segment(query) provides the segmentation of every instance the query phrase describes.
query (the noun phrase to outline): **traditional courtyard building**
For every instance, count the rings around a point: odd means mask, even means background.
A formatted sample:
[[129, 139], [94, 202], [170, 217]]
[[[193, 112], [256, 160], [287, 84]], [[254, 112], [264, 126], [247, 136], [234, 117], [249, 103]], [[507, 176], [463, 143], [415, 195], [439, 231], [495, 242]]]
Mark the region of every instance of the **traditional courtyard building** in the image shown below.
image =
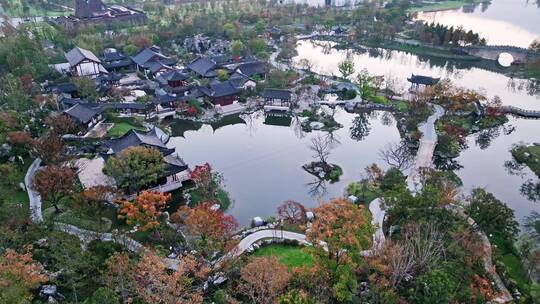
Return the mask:
[[433, 86], [439, 82], [440, 78], [434, 78], [429, 76], [425, 76], [412, 74], [411, 77], [407, 78], [408, 81], [411, 82], [411, 89], [416, 88], [414, 89], [418, 89], [421, 85], [425, 87], [429, 86]]
[[183, 182], [190, 179], [190, 172], [187, 164], [179, 157], [174, 148], [168, 148], [167, 144], [169, 140], [169, 135], [157, 127], [154, 127], [148, 131], [131, 130], [124, 135], [120, 137], [109, 140], [103, 144], [101, 155], [106, 159], [115, 155], [128, 148], [138, 146], [142, 146], [155, 149], [161, 152], [164, 158], [165, 168], [164, 172], [159, 176], [155, 185], [149, 185], [149, 190], [156, 190], [162, 192], [168, 192], [180, 188]]
[[107, 6], [103, 4], [101, 0], [75, 0], [75, 14], [65, 17], [59, 17], [53, 20], [55, 23], [70, 28], [74, 28], [82, 26], [95, 25], [105, 25], [106, 27], [110, 27], [118, 25], [142, 25], [147, 23], [147, 15], [142, 11], [128, 6], [116, 5]]
[[93, 107], [92, 106], [80, 103], [77, 103], [62, 112], [69, 117], [78, 125], [77, 129], [81, 131], [76, 135], [83, 135], [85, 134], [96, 125], [103, 120], [102, 111], [101, 107], [97, 106]]
[[207, 98], [209, 98], [211, 103], [216, 106], [224, 106], [232, 104], [237, 101], [240, 94], [241, 90], [233, 85], [230, 81], [225, 81], [221, 82], [216, 82], [212, 83], [207, 86], [198, 88]]
[[161, 49], [157, 46], [152, 46], [144, 49], [135, 55], [131, 57], [132, 61], [136, 64], [137, 71], [143, 72], [147, 75], [155, 75], [166, 70], [172, 70], [172, 67], [177, 61], [161, 53]]
[[86, 77], [95, 78], [101, 74], [105, 74], [109, 72], [103, 67], [100, 59], [98, 59], [91, 51], [78, 47], [76, 47], [64, 54], [68, 62], [70, 67], [70, 71], [73, 76], [78, 77], [84, 76]]

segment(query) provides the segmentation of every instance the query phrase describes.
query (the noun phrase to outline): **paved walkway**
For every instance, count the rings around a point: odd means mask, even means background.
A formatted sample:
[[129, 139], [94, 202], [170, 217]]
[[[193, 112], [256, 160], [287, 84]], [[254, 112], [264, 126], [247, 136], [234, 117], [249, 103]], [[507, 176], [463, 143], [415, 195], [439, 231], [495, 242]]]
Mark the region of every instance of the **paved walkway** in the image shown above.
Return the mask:
[[35, 223], [41, 223], [43, 222], [41, 198], [39, 194], [32, 189], [33, 178], [37, 170], [41, 164], [41, 160], [39, 159], [35, 159], [28, 169], [24, 179], [25, 184], [27, 192], [29, 198], [30, 214], [30, 219]]
[[444, 109], [438, 105], [433, 105], [434, 109], [434, 113], [427, 119], [427, 121], [419, 125], [418, 129], [422, 134], [420, 141], [420, 145], [415, 158], [415, 161], [410, 173], [407, 178], [407, 184], [410, 191], [417, 191], [420, 186], [418, 181], [420, 169], [424, 167], [431, 167], [432, 165], [433, 154], [438, 139], [435, 128], [435, 124], [438, 119], [444, 115]]
[[369, 205], [369, 209], [372, 215], [372, 224], [377, 228], [373, 235], [373, 244], [371, 249], [367, 250], [361, 251], [361, 255], [369, 257], [369, 256], [373, 256], [377, 253], [378, 249], [382, 248], [386, 239], [383, 230], [383, 226], [386, 213], [381, 207], [382, 202], [382, 198], [375, 198]]

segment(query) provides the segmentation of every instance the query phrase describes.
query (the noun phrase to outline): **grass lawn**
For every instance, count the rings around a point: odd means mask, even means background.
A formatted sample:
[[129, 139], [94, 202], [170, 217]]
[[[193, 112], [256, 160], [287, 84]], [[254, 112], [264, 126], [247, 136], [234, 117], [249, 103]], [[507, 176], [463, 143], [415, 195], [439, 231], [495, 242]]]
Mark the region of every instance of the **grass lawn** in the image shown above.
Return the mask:
[[80, 228], [101, 232], [110, 232], [112, 225], [114, 219], [110, 218], [116, 216], [116, 212], [114, 208], [110, 208], [112, 209], [104, 212], [103, 215], [101, 225], [98, 220], [97, 217], [93, 217], [83, 213], [84, 212], [76, 212], [65, 207], [61, 207], [62, 213], [58, 214], [55, 214], [55, 210], [52, 206], [43, 210], [43, 215], [45, 219], [62, 223], [74, 225]]
[[313, 267], [313, 256], [308, 252], [307, 248], [298, 246], [275, 244], [263, 247], [255, 251], [253, 255], [257, 257], [266, 257], [273, 256], [277, 257], [280, 262], [288, 266], [290, 270], [297, 267], [301, 267], [305, 265], [309, 267]]
[[132, 129], [140, 130], [144, 130], [144, 128], [130, 124], [129, 122], [115, 122], [113, 127], [107, 132], [107, 137], [119, 137], [123, 135]]
[[359, 200], [358, 199], [358, 204], [368, 204], [376, 198], [380, 196], [380, 191], [378, 187], [366, 186], [364, 189], [360, 182], [352, 182], [352, 183], [348, 185], [347, 190], [346, 188], [347, 195], [352, 195], [356, 196]]
[[[231, 201], [229, 195], [224, 189], [219, 189], [218, 192], [217, 196], [217, 200], [218, 200], [222, 210], [226, 210], [230, 207]], [[203, 200], [200, 193], [195, 189], [189, 192], [191, 196], [190, 205], [192, 207], [196, 205]]]
[[514, 158], [520, 163], [526, 164], [539, 178], [540, 176], [540, 146], [521, 146], [512, 150], [511, 152]]

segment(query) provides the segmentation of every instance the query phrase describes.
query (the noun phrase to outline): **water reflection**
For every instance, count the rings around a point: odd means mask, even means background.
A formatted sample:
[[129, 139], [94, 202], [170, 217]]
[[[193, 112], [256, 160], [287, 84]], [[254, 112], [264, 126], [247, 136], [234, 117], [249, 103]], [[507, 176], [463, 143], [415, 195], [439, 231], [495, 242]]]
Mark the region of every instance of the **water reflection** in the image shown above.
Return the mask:
[[[478, 134], [467, 137], [469, 147], [461, 152], [460, 156], [455, 161], [462, 167], [456, 172], [463, 181], [464, 191], [468, 191], [475, 187], [484, 187], [502, 201], [506, 203], [514, 210], [517, 219], [522, 219], [532, 211], [540, 211], [540, 206], [537, 202], [540, 197], [540, 181], [528, 167], [518, 164], [513, 158], [510, 152], [514, 144], [521, 142], [534, 142], [539, 140], [538, 136], [539, 120], [528, 120], [510, 117], [510, 121], [504, 127], [494, 128], [498, 131], [490, 131], [489, 135], [482, 135]], [[488, 144], [478, 139], [479, 135], [489, 137]]]
[[[235, 203], [230, 212], [246, 225], [253, 216], [273, 216], [278, 205], [285, 200], [291, 199], [302, 203], [309, 207], [317, 206], [319, 201], [341, 196], [348, 183], [359, 179], [362, 169], [373, 162], [380, 163], [378, 152], [389, 143], [398, 143], [400, 138], [395, 121], [390, 114], [369, 115], [365, 113], [360, 115], [348, 113], [337, 107], [334, 117], [344, 127], [330, 133], [317, 131], [307, 133], [302, 131], [300, 118], [292, 116], [290, 126], [279, 124], [269, 124], [266, 116], [261, 112], [240, 116], [245, 123], [222, 125], [216, 129], [209, 125], [203, 125], [198, 129], [191, 127], [191, 123], [184, 121], [175, 121], [170, 125], [174, 135], [168, 144], [175, 147], [185, 161], [192, 166], [198, 164], [208, 162], [218, 171], [224, 174], [226, 189]], [[337, 183], [327, 183], [304, 171], [301, 166], [313, 160], [309, 146], [311, 138], [318, 135], [325, 136], [334, 142], [334, 147], [329, 157], [329, 161], [342, 167], [344, 172]], [[351, 138], [350, 130], [359, 115], [363, 126], [368, 125], [371, 132], [362, 134], [362, 140]], [[188, 123], [188, 128], [182, 125]]]
[[323, 7], [327, 6], [342, 7], [355, 7], [357, 2], [357, 0], [272, 0], [275, 1], [281, 4], [302, 4], [314, 7]]
[[513, 45], [523, 47], [528, 47], [533, 40], [540, 38], [540, 10], [538, 6], [538, 2], [528, 1], [502, 0], [496, 0], [487, 3], [466, 5], [461, 9], [435, 12], [418, 13], [418, 19], [431, 23], [433, 22], [455, 27], [462, 26], [467, 30], [472, 30], [479, 33], [483, 37], [487, 39], [488, 44], [499, 45]]
[[330, 48], [329, 53], [324, 50], [333, 43], [327, 42], [299, 41], [297, 48], [298, 56], [292, 59], [297, 63], [300, 59], [306, 59], [313, 63], [313, 71], [328, 75], [339, 75], [337, 65], [348, 56], [354, 62], [357, 71], [365, 68], [371, 73], [377, 75], [387, 75], [391, 74], [398, 79], [398, 85], [407, 86], [406, 78], [413, 74], [428, 75], [433, 77], [448, 78], [458, 85], [486, 92], [488, 97], [499, 96], [505, 105], [518, 106], [527, 109], [540, 109], [540, 95], [537, 90], [539, 86], [537, 82], [516, 78], [512, 78], [498, 72], [500, 68], [495, 61], [482, 61], [475, 63], [474, 67], [470, 62], [456, 62], [422, 56], [418, 56], [398, 51], [391, 51], [378, 49], [374, 52], [351, 52]]

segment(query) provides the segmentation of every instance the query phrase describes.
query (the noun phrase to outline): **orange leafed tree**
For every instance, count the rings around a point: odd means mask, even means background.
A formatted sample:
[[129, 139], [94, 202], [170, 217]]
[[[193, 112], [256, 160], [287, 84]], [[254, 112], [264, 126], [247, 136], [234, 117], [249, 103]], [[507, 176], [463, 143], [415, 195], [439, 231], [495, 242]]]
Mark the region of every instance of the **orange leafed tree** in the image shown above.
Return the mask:
[[311, 228], [307, 231], [306, 236], [308, 240], [317, 247], [324, 247], [330, 259], [334, 260], [338, 265], [347, 262], [346, 256], [358, 255], [360, 250], [368, 248], [371, 243], [373, 228], [370, 222], [370, 218], [364, 206], [354, 204], [344, 199], [336, 199], [322, 204], [313, 210], [315, 217]]
[[133, 283], [131, 279], [132, 264], [131, 263], [128, 254], [124, 253], [115, 253], [106, 261], [107, 269], [105, 276], [105, 280], [108, 287], [117, 291], [122, 299], [122, 303], [131, 303], [132, 298], [133, 294]]
[[214, 209], [210, 203], [201, 203], [193, 208], [183, 206], [178, 212], [173, 215], [172, 220], [185, 225], [190, 233], [199, 237], [201, 242], [200, 244], [203, 249], [216, 250], [221, 250], [226, 249], [227, 245], [232, 245], [230, 241], [230, 237], [238, 228], [238, 223], [234, 217], [230, 215], [226, 215], [219, 209]]
[[1, 257], [0, 255], [0, 300], [7, 301], [5, 303], [20, 303], [33, 300], [31, 290], [37, 288], [40, 284], [48, 281], [48, 277], [43, 274], [44, 269], [40, 263], [33, 260], [31, 253], [20, 254], [11, 249], [7, 249]]
[[277, 297], [282, 294], [284, 290], [287, 286], [291, 278], [291, 276], [286, 266], [278, 261], [276, 257], [263, 257], [261, 258], [254, 258], [245, 266], [241, 269], [241, 277], [242, 281], [238, 287], [239, 291], [250, 299], [252, 303], [268, 304], [275, 303]]
[[201, 286], [210, 271], [208, 267], [198, 260], [190, 256], [182, 257], [178, 263], [179, 267], [177, 270], [170, 272], [162, 259], [153, 253], [147, 252], [135, 267], [132, 272], [132, 278], [136, 293], [145, 303], [165, 304], [188, 303], [192, 304], [203, 303], [203, 294]]
[[132, 202], [124, 200], [119, 202], [120, 208], [118, 212], [121, 219], [125, 219], [128, 225], [132, 225], [137, 224], [141, 226], [139, 230], [144, 231], [159, 227], [159, 223], [158, 218], [162, 213], [165, 208], [171, 196], [170, 194], [150, 191], [144, 191]]

